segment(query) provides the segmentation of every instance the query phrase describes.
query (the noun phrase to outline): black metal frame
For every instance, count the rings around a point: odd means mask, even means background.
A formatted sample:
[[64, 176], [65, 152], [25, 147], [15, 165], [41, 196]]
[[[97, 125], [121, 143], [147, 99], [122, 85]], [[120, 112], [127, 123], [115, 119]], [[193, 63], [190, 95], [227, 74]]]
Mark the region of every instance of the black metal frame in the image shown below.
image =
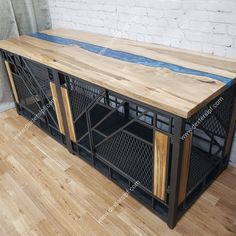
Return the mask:
[[[193, 131], [194, 140], [199, 140], [209, 146], [209, 151], [204, 150], [196, 144], [193, 144], [191, 159], [195, 160], [192, 165], [196, 165], [196, 160], [209, 163], [209, 167], [199, 176], [197, 174], [196, 180], [191, 185], [191, 179], [194, 174], [194, 166], [190, 166], [192, 172], [189, 176], [189, 186], [186, 198], [180, 205], [178, 202], [178, 197], [180, 186], [181, 165], [182, 161], [184, 141], [180, 138], [187, 131], [189, 127], [201, 114], [207, 107], [187, 120], [159, 109], [153, 107], [93, 84], [60, 71], [47, 67], [49, 74], [49, 79], [55, 83], [65, 131], [65, 137], [63, 134], [63, 144], [67, 146], [68, 150], [82, 158], [114, 182], [124, 189], [128, 189], [137, 181], [141, 182], [131, 194], [142, 203], [166, 222], [170, 228], [174, 228], [178, 220], [196, 200], [200, 195], [217, 177], [227, 166], [229, 162], [229, 154], [224, 156], [225, 143], [229, 130], [229, 125], [223, 127], [223, 123], [230, 124], [229, 120], [222, 123], [220, 118], [213, 122], [208, 120], [213, 118], [206, 119], [202, 125], [195, 131], [200, 131], [205, 134], [203, 135]], [[141, 155], [137, 145], [145, 145], [152, 149], [151, 163], [152, 173], [148, 173], [152, 180], [152, 186], [146, 184], [137, 177], [133, 178], [131, 172], [120, 168], [115, 164], [105, 155], [99, 153], [99, 147], [106, 144], [107, 141], [111, 142], [112, 138], [116, 137], [123, 134], [131, 140], [135, 140], [137, 146], [132, 150], [138, 152], [137, 156], [128, 159], [134, 159]], [[164, 201], [156, 197], [153, 193], [153, 172], [154, 160], [153, 143], [155, 131], [161, 132], [165, 134], [169, 137], [169, 144], [168, 151], [169, 155], [168, 179], [166, 189], [168, 200]], [[84, 134], [79, 137], [77, 133], [77, 142], [75, 143], [70, 140], [69, 131], [61, 90], [62, 86], [67, 89], [72, 109], [76, 109], [77, 104], [73, 104], [73, 99], [79, 96], [85, 96], [80, 113], [72, 111], [75, 130], [77, 131], [77, 122], [83, 120], [86, 129]], [[109, 118], [111, 120], [119, 117], [123, 123], [109, 133], [105, 133], [107, 130], [100, 128]], [[146, 131], [150, 132], [150, 140], [130, 128], [136, 123]], [[213, 130], [212, 125], [207, 127], [208, 122], [213, 123], [222, 127], [225, 129], [225, 134], [218, 129], [218, 134]], [[232, 87], [232, 101], [227, 98], [231, 106], [235, 103], [236, 86]], [[16, 104], [18, 114], [25, 116], [24, 112], [24, 104]], [[12, 53], [2, 52], [3, 58], [8, 61], [13, 62], [9, 56]], [[103, 114], [98, 113], [92, 115], [92, 112], [98, 107], [105, 110]], [[20, 57], [19, 63], [27, 65], [28, 59]], [[102, 138], [98, 143], [95, 139], [94, 131]], [[32, 80], [36, 80], [33, 72], [28, 68]], [[231, 114], [228, 114], [227, 119], [230, 119], [232, 115], [232, 107], [229, 110]], [[213, 154], [213, 148], [220, 149]], [[94, 117], [97, 118], [99, 114], [99, 119], [94, 123]], [[219, 96], [224, 96], [230, 88]], [[110, 151], [109, 156], [115, 155]], [[70, 84], [75, 80], [77, 84]], [[82, 142], [87, 139], [86, 145]], [[210, 106], [216, 99], [207, 106]], [[72, 92], [75, 94], [71, 97]], [[111, 118], [116, 114], [115, 118]], [[45, 127], [41, 127], [46, 131]], [[79, 86], [76, 91], [76, 86]]]
[[[3, 59], [9, 62], [12, 70], [12, 74], [18, 95], [20, 94], [19, 99], [19, 103], [16, 103], [15, 99], [14, 99], [18, 114], [21, 115], [30, 120], [33, 120], [35, 124], [46, 132], [51, 136], [59, 141], [61, 144], [66, 145], [66, 141], [64, 135], [60, 133], [54, 105], [52, 101], [52, 94], [48, 95], [47, 92], [51, 93], [49, 82], [50, 82], [50, 77], [48, 72], [47, 75], [43, 75], [49, 70], [44, 66], [37, 63], [11, 53], [6, 52], [2, 52]], [[34, 63], [38, 67], [43, 68], [44, 73], [37, 75], [39, 77], [45, 82], [47, 88], [42, 88], [42, 87], [38, 79], [35, 74], [30, 67], [28, 63]], [[29, 97], [26, 97], [20, 92], [22, 89], [28, 92]], [[38, 115], [37, 119], [33, 119], [37, 116]], [[46, 107], [50, 107], [47, 109]]]

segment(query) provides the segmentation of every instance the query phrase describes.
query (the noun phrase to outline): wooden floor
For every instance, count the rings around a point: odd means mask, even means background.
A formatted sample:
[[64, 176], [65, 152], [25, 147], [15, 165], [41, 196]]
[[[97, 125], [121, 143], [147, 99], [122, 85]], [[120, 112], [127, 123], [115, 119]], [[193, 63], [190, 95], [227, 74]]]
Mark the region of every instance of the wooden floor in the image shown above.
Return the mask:
[[18, 139], [13, 139], [26, 124], [27, 120], [17, 115], [13, 109], [0, 114], [0, 236], [15, 235], [119, 235], [184, 235], [188, 236], [195, 235], [211, 235], [218, 236], [236, 235], [236, 168], [229, 167], [187, 213], [178, 224], [174, 230], [170, 230], [162, 221], [130, 196], [126, 199], [106, 217], [102, 223], [98, 223], [98, 219], [125, 193], [121, 189], [80, 159], [68, 153], [66, 149], [33, 125]]

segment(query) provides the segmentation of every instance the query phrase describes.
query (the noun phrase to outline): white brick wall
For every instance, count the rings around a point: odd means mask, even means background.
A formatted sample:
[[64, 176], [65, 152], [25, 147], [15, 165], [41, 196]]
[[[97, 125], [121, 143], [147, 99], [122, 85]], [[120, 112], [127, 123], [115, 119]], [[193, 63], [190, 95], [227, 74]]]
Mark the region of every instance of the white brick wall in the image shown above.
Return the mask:
[[[53, 27], [65, 27], [77, 29], [140, 41], [162, 44], [174, 47], [189, 49], [232, 58], [236, 58], [236, 0], [49, 0]], [[236, 136], [234, 146], [230, 159], [236, 163]]]
[[119, 37], [135, 40], [162, 44], [170, 46], [194, 50], [232, 58], [236, 58], [236, 0], [49, 0], [52, 19], [53, 27], [66, 27], [79, 29]]

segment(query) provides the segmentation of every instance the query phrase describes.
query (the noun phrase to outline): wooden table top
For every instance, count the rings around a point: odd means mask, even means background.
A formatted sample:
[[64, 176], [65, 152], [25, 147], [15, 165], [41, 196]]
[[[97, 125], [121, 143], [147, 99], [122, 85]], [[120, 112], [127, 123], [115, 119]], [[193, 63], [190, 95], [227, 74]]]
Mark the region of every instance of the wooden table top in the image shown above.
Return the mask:
[[236, 73], [236, 60], [230, 59], [157, 45], [144, 43], [121, 39], [90, 33], [66, 29], [57, 29], [40, 32], [29, 36], [21, 36], [17, 38], [0, 41], [0, 48], [38, 62], [106, 88], [157, 108], [159, 108], [184, 118], [188, 118], [230, 86], [235, 83]]

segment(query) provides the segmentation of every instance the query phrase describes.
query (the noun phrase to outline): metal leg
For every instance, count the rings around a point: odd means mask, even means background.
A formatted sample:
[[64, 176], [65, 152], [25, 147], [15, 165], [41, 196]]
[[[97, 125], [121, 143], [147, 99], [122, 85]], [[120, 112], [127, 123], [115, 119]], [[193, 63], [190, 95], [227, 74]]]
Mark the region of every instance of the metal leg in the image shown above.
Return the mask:
[[72, 143], [70, 138], [68, 125], [66, 117], [66, 114], [64, 106], [63, 99], [61, 91], [61, 86], [59, 76], [57, 71], [53, 70], [53, 74], [54, 82], [56, 86], [56, 90], [58, 97], [59, 104], [61, 111], [63, 123], [65, 132], [66, 142], [67, 147], [69, 152], [72, 153], [73, 153], [72, 147]]
[[225, 140], [224, 151], [224, 163], [225, 167], [227, 167], [229, 162], [230, 158], [231, 151], [234, 138], [236, 125], [236, 106], [236, 85], [234, 85], [234, 90], [233, 95], [234, 99], [233, 100], [233, 104], [231, 114], [231, 121], [229, 122], [229, 126], [227, 132], [227, 136]]
[[183, 119], [179, 117], [175, 117], [177, 118], [174, 118], [173, 141], [173, 148], [172, 153], [171, 168], [170, 183], [169, 204], [168, 217], [168, 221], [167, 223], [170, 228], [174, 228], [177, 222], [178, 215], [178, 200], [180, 181], [180, 174], [182, 159], [183, 146], [183, 142], [181, 139], [181, 137], [184, 131], [184, 123], [185, 123]]

